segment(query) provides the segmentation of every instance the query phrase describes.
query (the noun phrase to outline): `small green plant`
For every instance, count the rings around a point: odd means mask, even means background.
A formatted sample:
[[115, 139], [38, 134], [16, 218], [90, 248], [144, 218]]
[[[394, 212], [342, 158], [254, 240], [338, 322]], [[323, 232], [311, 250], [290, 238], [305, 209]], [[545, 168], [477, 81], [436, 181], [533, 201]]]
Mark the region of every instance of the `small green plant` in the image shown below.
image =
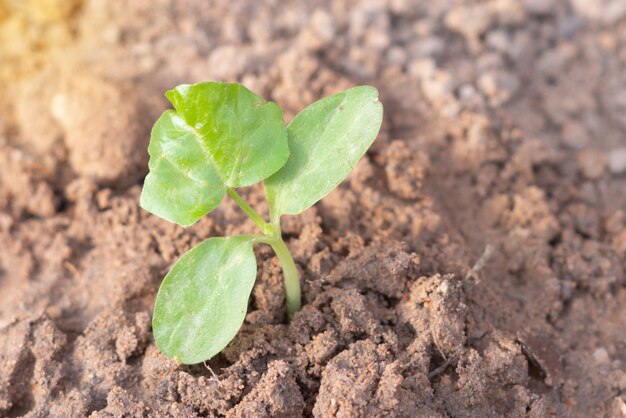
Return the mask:
[[[149, 147], [149, 173], [145, 180], [140, 205], [151, 213], [185, 227], [190, 226], [216, 207], [227, 193], [259, 228], [261, 234], [209, 238], [182, 256], [166, 276], [157, 295], [152, 323], [155, 340], [162, 352], [182, 363], [193, 364], [209, 359], [220, 352], [236, 335], [245, 317], [249, 298], [256, 276], [256, 263], [253, 244], [267, 244], [275, 251], [283, 270], [288, 316], [292, 316], [301, 306], [300, 282], [297, 268], [281, 234], [280, 216], [300, 214], [332, 191], [348, 174], [376, 138], [382, 122], [382, 107], [375, 87], [360, 86], [317, 101], [303, 110], [286, 126], [279, 106], [262, 98], [239, 84], [206, 82], [190, 85], [180, 85], [165, 94], [175, 109], [165, 111], [153, 126]], [[269, 206], [269, 223], [241, 198], [235, 189], [255, 184], [262, 180]]]

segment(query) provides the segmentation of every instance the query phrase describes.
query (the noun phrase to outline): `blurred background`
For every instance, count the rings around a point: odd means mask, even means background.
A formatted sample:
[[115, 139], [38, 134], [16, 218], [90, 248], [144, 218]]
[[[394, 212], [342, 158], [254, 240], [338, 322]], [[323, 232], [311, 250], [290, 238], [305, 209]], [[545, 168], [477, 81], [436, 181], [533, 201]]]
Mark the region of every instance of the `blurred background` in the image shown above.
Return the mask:
[[[176, 84], [210, 80], [238, 81], [284, 106], [287, 119], [315, 99], [356, 84], [373, 84], [382, 91], [388, 111], [384, 137], [425, 136], [439, 118], [461, 128], [459, 120], [467, 115], [500, 113], [536, 145], [571, 150], [589, 177], [625, 172], [624, 131], [626, 127], [623, 28], [626, 3], [616, 0], [504, 0], [481, 2], [445, 1], [435, 5], [409, 0], [350, 2], [304, 2], [136, 1], [132, 3], [72, 0], [3, 0], [0, 4], [0, 49], [2, 89], [3, 160], [11, 160], [11, 150], [26, 159], [11, 171], [9, 161], [3, 164], [2, 207], [15, 214], [51, 215], [62, 199], [62, 183], [82, 175], [102, 184], [124, 187], [139, 182], [145, 173], [147, 131], [166, 105], [162, 93]], [[29, 161], [37, 164], [37, 173], [27, 168]], [[25, 195], [41, 196], [36, 204]]]
[[[0, 373], [0, 416], [114, 416], [119, 412], [257, 416], [260, 394], [274, 389], [263, 373], [298, 384], [284, 397], [292, 407], [274, 414], [330, 416], [382, 416], [384, 411], [400, 417], [399, 404], [416, 406], [406, 414], [445, 416], [626, 416], [626, 79], [626, 0], [358, 0], [350, 1], [134, 0], [0, 0], [0, 341], [0, 357], [7, 366]], [[361, 83], [379, 88], [386, 115], [379, 138], [347, 182], [320, 205], [285, 225], [305, 278], [305, 302], [319, 301], [320, 279], [335, 273], [343, 260], [379, 245], [371, 254], [413, 254], [421, 260], [413, 270], [387, 269], [402, 287], [392, 291], [364, 280], [364, 303], [385, 306], [371, 309], [376, 325], [346, 331], [340, 310], [316, 307], [334, 319], [313, 333], [327, 332], [329, 352], [300, 361], [294, 352], [259, 348], [265, 325], [295, 348], [307, 344], [284, 326], [279, 275], [268, 253], [260, 252], [260, 265], [269, 269], [255, 290], [244, 339], [220, 360], [228, 396], [205, 384], [206, 369], [180, 368], [160, 356], [150, 333], [151, 308], [160, 279], [181, 253], [208, 236], [250, 231], [251, 227], [229, 202], [188, 231], [142, 213], [137, 201], [147, 168], [149, 129], [168, 104], [162, 93], [178, 84], [208, 80], [239, 82], [282, 107], [287, 121], [312, 101]], [[398, 301], [420, 293], [410, 283], [419, 276], [434, 277], [428, 287], [449, 286], [439, 273], [464, 278], [489, 244], [494, 249], [476, 282], [454, 291], [463, 308], [438, 311], [427, 346], [454, 327], [450, 351], [429, 348], [412, 367], [393, 375], [398, 388], [383, 401], [374, 389], [332, 386], [342, 379], [325, 367], [337, 354], [362, 338], [381, 344], [380, 329], [389, 329], [401, 353], [408, 350], [403, 327], [420, 328]], [[378, 351], [379, 380], [384, 368], [403, 357]], [[359, 409], [351, 399], [377, 399], [375, 409]], [[264, 210], [261, 189], [253, 188], [244, 193]], [[265, 355], [262, 365], [250, 361], [254, 349]], [[290, 364], [267, 367], [268, 358]], [[338, 278], [333, 291], [350, 287]], [[331, 401], [330, 392], [351, 394]]]

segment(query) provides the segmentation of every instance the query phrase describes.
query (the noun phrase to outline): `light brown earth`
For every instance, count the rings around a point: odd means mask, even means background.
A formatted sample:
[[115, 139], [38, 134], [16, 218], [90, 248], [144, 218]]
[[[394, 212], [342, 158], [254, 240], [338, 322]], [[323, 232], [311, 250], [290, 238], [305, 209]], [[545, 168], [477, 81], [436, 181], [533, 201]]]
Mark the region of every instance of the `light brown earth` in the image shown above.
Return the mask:
[[[57, 417], [215, 417], [626, 417], [626, 5], [622, 0], [346, 1], [139, 0], [130, 2], [99, 0], [0, 0], [0, 416]], [[304, 215], [283, 220], [287, 239], [302, 273], [304, 307], [289, 324], [285, 319], [281, 271], [269, 249], [258, 247], [259, 274], [243, 329], [226, 350], [210, 362], [220, 381], [203, 366], [181, 366], [161, 355], [150, 330], [151, 310], [160, 280], [180, 255], [209, 236], [253, 231], [254, 227], [229, 201], [189, 230], [174, 226], [139, 209], [138, 199], [146, 167], [149, 128], [167, 104], [161, 94], [173, 85], [204, 80], [238, 81], [282, 106], [288, 119], [316, 99], [360, 83], [378, 87], [385, 110], [385, 123], [376, 144], [341, 187]], [[261, 188], [242, 191], [263, 209]]]

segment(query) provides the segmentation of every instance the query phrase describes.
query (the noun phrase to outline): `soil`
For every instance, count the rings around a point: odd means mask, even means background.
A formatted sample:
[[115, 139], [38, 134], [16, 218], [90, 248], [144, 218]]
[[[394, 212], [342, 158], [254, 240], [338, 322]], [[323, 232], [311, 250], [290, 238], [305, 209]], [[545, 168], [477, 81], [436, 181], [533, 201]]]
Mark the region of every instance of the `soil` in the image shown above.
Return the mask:
[[[625, 417], [626, 411], [626, 7], [622, 0], [348, 1], [205, 1], [0, 0], [0, 283], [0, 416], [55, 417], [301, 417]], [[240, 82], [284, 107], [287, 119], [318, 98], [361, 83], [378, 87], [385, 110], [383, 129], [373, 147], [343, 185], [303, 215], [284, 219], [284, 231], [302, 274], [304, 307], [290, 322], [286, 321], [280, 268], [268, 248], [257, 247], [259, 274], [242, 331], [220, 355], [205, 365], [182, 366], [160, 354], [150, 330], [151, 311], [160, 280], [180, 255], [206, 237], [254, 231], [254, 225], [229, 201], [191, 228], [183, 230], [138, 208], [150, 126], [167, 106], [162, 93], [176, 84], [215, 79]], [[265, 211], [261, 188], [253, 187], [241, 192]]]

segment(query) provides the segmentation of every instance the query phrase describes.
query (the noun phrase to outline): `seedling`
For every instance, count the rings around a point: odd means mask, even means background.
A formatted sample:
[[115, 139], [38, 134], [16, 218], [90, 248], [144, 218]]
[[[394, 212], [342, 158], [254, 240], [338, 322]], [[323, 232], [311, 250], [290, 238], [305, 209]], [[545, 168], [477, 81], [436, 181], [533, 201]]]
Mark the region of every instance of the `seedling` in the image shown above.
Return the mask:
[[[300, 214], [332, 191], [347, 175], [373, 142], [380, 128], [383, 110], [375, 87], [360, 86], [317, 101], [303, 110], [286, 126], [279, 106], [262, 98], [239, 84], [207, 82], [191, 85], [180, 85], [165, 94], [175, 109], [165, 111], [154, 125], [148, 149], [150, 171], [144, 182], [140, 206], [152, 213], [186, 228], [217, 207], [225, 195], [230, 196], [260, 230], [260, 234], [209, 238], [182, 256], [166, 276], [157, 295], [152, 323], [155, 340], [162, 352], [182, 363], [193, 364], [209, 359], [220, 352], [236, 335], [245, 318], [249, 298], [256, 276], [256, 263], [253, 244], [266, 244], [272, 247], [282, 265], [288, 316], [292, 316], [301, 306], [300, 280], [297, 268], [281, 234], [280, 216]], [[269, 205], [269, 223], [236, 193], [237, 188], [253, 185], [262, 181]]]

